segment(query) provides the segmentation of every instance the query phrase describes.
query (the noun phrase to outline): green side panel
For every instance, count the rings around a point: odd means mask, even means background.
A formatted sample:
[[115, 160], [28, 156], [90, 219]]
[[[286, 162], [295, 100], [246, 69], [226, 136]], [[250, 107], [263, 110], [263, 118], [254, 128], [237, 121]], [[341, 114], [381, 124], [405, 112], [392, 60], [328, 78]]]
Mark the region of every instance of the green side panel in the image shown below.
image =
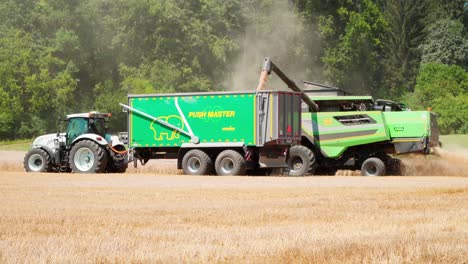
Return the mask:
[[422, 138], [430, 135], [430, 112], [426, 111], [403, 111], [401, 112], [383, 112], [384, 118], [388, 127], [391, 138]]
[[[202, 143], [214, 142], [243, 142], [247, 145], [255, 145], [255, 93], [224, 94], [188, 95], [178, 95], [166, 96], [162, 95], [135, 97], [129, 97], [130, 106], [188, 132], [192, 130]], [[130, 147], [177, 147], [185, 143], [190, 143], [190, 137], [175, 130], [134, 112], [130, 111], [129, 117], [130, 131]], [[177, 104], [181, 112], [177, 109]]]
[[364, 111], [360, 112], [307, 112], [302, 114], [302, 125], [303, 133], [307, 134], [309, 138], [313, 138], [314, 143], [321, 151], [325, 156], [335, 158], [340, 156], [348, 147], [386, 141], [390, 139], [389, 135], [384, 122], [382, 112], [378, 111]]

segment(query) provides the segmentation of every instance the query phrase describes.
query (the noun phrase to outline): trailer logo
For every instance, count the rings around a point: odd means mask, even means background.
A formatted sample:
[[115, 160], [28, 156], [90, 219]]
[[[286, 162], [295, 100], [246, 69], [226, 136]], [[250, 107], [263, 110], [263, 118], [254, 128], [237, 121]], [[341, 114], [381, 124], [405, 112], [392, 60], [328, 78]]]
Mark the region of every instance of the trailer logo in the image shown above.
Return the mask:
[[[158, 123], [154, 121], [150, 124], [150, 129], [153, 131], [154, 135], [154, 140], [160, 141], [165, 139], [167, 140], [171, 140], [178, 139], [180, 136], [180, 132], [174, 129], [158, 124]], [[181, 129], [185, 128], [184, 127], [184, 123], [181, 117], [180, 117], [176, 115], [171, 115], [167, 116], [161, 116], [157, 118]]]
[[234, 118], [236, 115], [236, 111], [227, 111], [220, 109], [222, 108], [218, 106], [216, 107], [208, 107], [203, 111], [195, 111], [189, 112], [188, 117], [190, 118], [207, 119], [208, 122], [210, 120], [208, 119], [225, 118]]

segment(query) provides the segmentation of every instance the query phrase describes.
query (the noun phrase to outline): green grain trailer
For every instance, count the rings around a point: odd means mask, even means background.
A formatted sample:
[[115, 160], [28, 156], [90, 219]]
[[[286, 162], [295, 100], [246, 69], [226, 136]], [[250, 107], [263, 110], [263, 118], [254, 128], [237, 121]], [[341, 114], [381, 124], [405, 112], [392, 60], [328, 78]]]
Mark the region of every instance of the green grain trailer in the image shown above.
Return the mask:
[[266, 173], [270, 168], [287, 167], [286, 159], [289, 147], [300, 142], [301, 138], [301, 94], [296, 92], [266, 91], [254, 92], [224, 92], [161, 94], [147, 95], [129, 95], [127, 105], [121, 104], [128, 113], [128, 148], [135, 163], [139, 159], [143, 165], [150, 159], [177, 159], [177, 166], [187, 174], [192, 175], [216, 174], [221, 175], [242, 175], [247, 173]]

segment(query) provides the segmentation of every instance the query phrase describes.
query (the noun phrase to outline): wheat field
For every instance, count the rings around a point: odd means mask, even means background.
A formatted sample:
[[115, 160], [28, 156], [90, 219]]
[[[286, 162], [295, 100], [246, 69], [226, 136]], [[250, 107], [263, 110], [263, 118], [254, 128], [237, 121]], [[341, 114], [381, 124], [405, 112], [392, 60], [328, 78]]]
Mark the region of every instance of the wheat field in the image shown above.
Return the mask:
[[468, 177], [308, 177], [302, 178], [280, 177], [220, 177], [212, 176], [198, 177], [179, 175], [160, 176], [149, 173], [132, 173], [121, 175], [42, 174], [0, 171], [0, 263], [142, 263], [207, 262], [232, 263], [468, 263]]

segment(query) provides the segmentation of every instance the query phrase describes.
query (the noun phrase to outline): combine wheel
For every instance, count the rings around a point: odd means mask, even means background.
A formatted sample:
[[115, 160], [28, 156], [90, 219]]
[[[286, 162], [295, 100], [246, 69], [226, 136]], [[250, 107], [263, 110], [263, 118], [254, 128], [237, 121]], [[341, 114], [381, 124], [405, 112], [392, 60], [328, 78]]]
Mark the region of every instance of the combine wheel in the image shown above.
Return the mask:
[[404, 176], [406, 172], [406, 168], [404, 163], [399, 159], [395, 158], [391, 158], [388, 163], [389, 172], [388, 174], [396, 176]]
[[290, 176], [303, 176], [307, 174], [307, 173], [314, 174], [317, 164], [314, 153], [308, 148], [301, 145], [297, 145], [290, 148], [288, 161], [289, 173]]
[[90, 140], [82, 140], [75, 144], [72, 148], [70, 154], [70, 166], [73, 172], [78, 173], [101, 173], [105, 172], [108, 160], [107, 152], [100, 146], [96, 143]]
[[385, 165], [383, 161], [381, 159], [374, 157], [372, 157], [365, 160], [361, 167], [361, 175], [364, 176], [384, 176], [386, 171]]
[[212, 161], [210, 157], [203, 151], [198, 149], [194, 149], [187, 152], [184, 156], [182, 162], [182, 167], [185, 174], [190, 175], [206, 175], [211, 173], [212, 169]]
[[52, 162], [50, 156], [47, 152], [42, 149], [36, 148], [34, 148], [29, 151], [26, 155], [23, 163], [24, 167], [27, 172], [48, 172], [52, 171]]
[[241, 154], [234, 150], [225, 150], [220, 153], [216, 159], [215, 166], [216, 171], [217, 175], [224, 176], [246, 175], [246, 162], [244, 158]]

